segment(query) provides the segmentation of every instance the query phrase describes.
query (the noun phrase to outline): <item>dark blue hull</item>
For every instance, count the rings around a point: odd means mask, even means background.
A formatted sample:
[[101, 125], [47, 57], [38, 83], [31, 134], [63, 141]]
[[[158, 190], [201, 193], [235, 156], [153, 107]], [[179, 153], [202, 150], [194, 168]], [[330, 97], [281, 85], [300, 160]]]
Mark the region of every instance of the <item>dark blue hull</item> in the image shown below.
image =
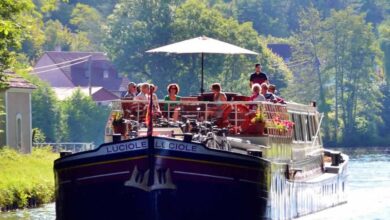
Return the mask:
[[187, 187], [180, 187], [180, 190], [156, 190], [151, 192], [147, 192], [137, 189], [125, 189], [121, 183], [116, 184], [104, 184], [92, 186], [81, 187], [76, 190], [72, 189], [62, 191], [72, 197], [61, 202], [57, 201], [57, 219], [121, 219], [144, 220], [171, 220], [180, 219], [197, 220], [202, 219], [219, 220], [255, 219], [260, 220], [264, 215], [266, 203], [262, 198], [254, 196], [257, 190], [243, 185], [241, 187], [218, 185], [211, 186], [207, 184], [182, 184]]
[[[255, 157], [208, 149], [201, 145], [190, 143], [179, 145], [183, 143], [160, 138], [156, 140], [146, 139], [139, 139], [138, 148], [124, 145], [103, 145], [95, 151], [73, 155], [59, 159], [55, 162], [56, 186], [56, 212], [58, 220], [67, 219], [120, 219], [143, 220], [170, 220], [181, 219], [192, 220], [207, 219], [214, 220], [261, 219], [265, 216], [268, 194], [266, 184], [267, 175], [265, 171], [268, 165], [265, 161]], [[144, 146], [144, 140], [154, 145], [153, 149]]]
[[302, 161], [293, 163], [273, 163], [258, 157], [211, 149], [200, 144], [159, 137], [148, 137], [101, 145], [98, 149], [66, 156], [56, 160], [54, 165], [56, 190], [56, 212], [58, 220], [79, 219], [120, 219], [143, 220], [231, 220], [290, 219], [322, 210], [346, 202], [345, 186], [348, 174], [347, 169], [348, 157], [343, 155], [344, 162], [336, 166], [322, 164], [322, 156], [306, 158]]

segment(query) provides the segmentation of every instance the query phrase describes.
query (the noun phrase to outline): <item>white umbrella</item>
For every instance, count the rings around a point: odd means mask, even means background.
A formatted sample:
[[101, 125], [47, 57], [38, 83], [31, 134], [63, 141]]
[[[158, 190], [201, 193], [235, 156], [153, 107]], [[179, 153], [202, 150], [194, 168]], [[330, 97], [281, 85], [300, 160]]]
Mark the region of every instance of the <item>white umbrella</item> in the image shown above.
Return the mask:
[[148, 53], [155, 53], [162, 52], [166, 53], [187, 54], [200, 53], [202, 58], [201, 60], [202, 64], [201, 75], [201, 93], [204, 93], [203, 84], [204, 79], [203, 73], [204, 53], [219, 54], [248, 54], [257, 55], [258, 53], [249, 50], [227, 43], [207, 37], [203, 36], [195, 38], [186, 40], [168, 45], [146, 51]]

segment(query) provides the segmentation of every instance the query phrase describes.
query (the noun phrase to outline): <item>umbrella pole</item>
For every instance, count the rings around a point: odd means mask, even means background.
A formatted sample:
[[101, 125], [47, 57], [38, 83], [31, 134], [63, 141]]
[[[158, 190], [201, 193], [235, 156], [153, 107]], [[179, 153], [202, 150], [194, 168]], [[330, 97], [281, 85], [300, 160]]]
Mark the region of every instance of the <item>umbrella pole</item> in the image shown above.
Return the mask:
[[204, 92], [204, 75], [203, 71], [204, 63], [204, 53], [201, 53], [201, 89], [200, 91], [202, 95]]

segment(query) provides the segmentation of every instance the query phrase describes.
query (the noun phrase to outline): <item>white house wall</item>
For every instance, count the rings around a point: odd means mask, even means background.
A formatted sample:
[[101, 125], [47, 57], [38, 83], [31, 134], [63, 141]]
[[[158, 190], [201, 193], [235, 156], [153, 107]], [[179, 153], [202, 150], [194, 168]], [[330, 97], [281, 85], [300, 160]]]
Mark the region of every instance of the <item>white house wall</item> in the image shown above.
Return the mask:
[[7, 101], [6, 105], [6, 109], [7, 115], [6, 114], [7, 122], [7, 145], [13, 147], [17, 148], [17, 137], [16, 133], [17, 125], [16, 123], [17, 115], [20, 114], [22, 119], [21, 124], [22, 122], [22, 135], [21, 139], [22, 145], [20, 150], [24, 153], [31, 153], [32, 142], [31, 133], [32, 133], [31, 122], [31, 106], [30, 102], [31, 94], [25, 90], [11, 88], [7, 92], [6, 102]]

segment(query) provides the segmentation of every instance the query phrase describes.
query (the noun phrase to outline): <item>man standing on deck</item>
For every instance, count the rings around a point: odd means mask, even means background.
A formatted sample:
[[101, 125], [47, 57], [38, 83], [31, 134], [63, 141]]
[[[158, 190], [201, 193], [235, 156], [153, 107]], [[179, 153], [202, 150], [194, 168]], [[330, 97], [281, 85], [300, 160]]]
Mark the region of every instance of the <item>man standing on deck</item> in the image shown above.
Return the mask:
[[266, 74], [262, 72], [261, 73], [261, 68], [262, 68], [261, 64], [257, 63], [256, 65], [255, 63], [255, 72], [251, 74], [250, 79], [250, 88], [252, 88], [252, 85], [256, 83], [258, 83], [260, 85], [264, 83], [268, 83], [268, 78]]

